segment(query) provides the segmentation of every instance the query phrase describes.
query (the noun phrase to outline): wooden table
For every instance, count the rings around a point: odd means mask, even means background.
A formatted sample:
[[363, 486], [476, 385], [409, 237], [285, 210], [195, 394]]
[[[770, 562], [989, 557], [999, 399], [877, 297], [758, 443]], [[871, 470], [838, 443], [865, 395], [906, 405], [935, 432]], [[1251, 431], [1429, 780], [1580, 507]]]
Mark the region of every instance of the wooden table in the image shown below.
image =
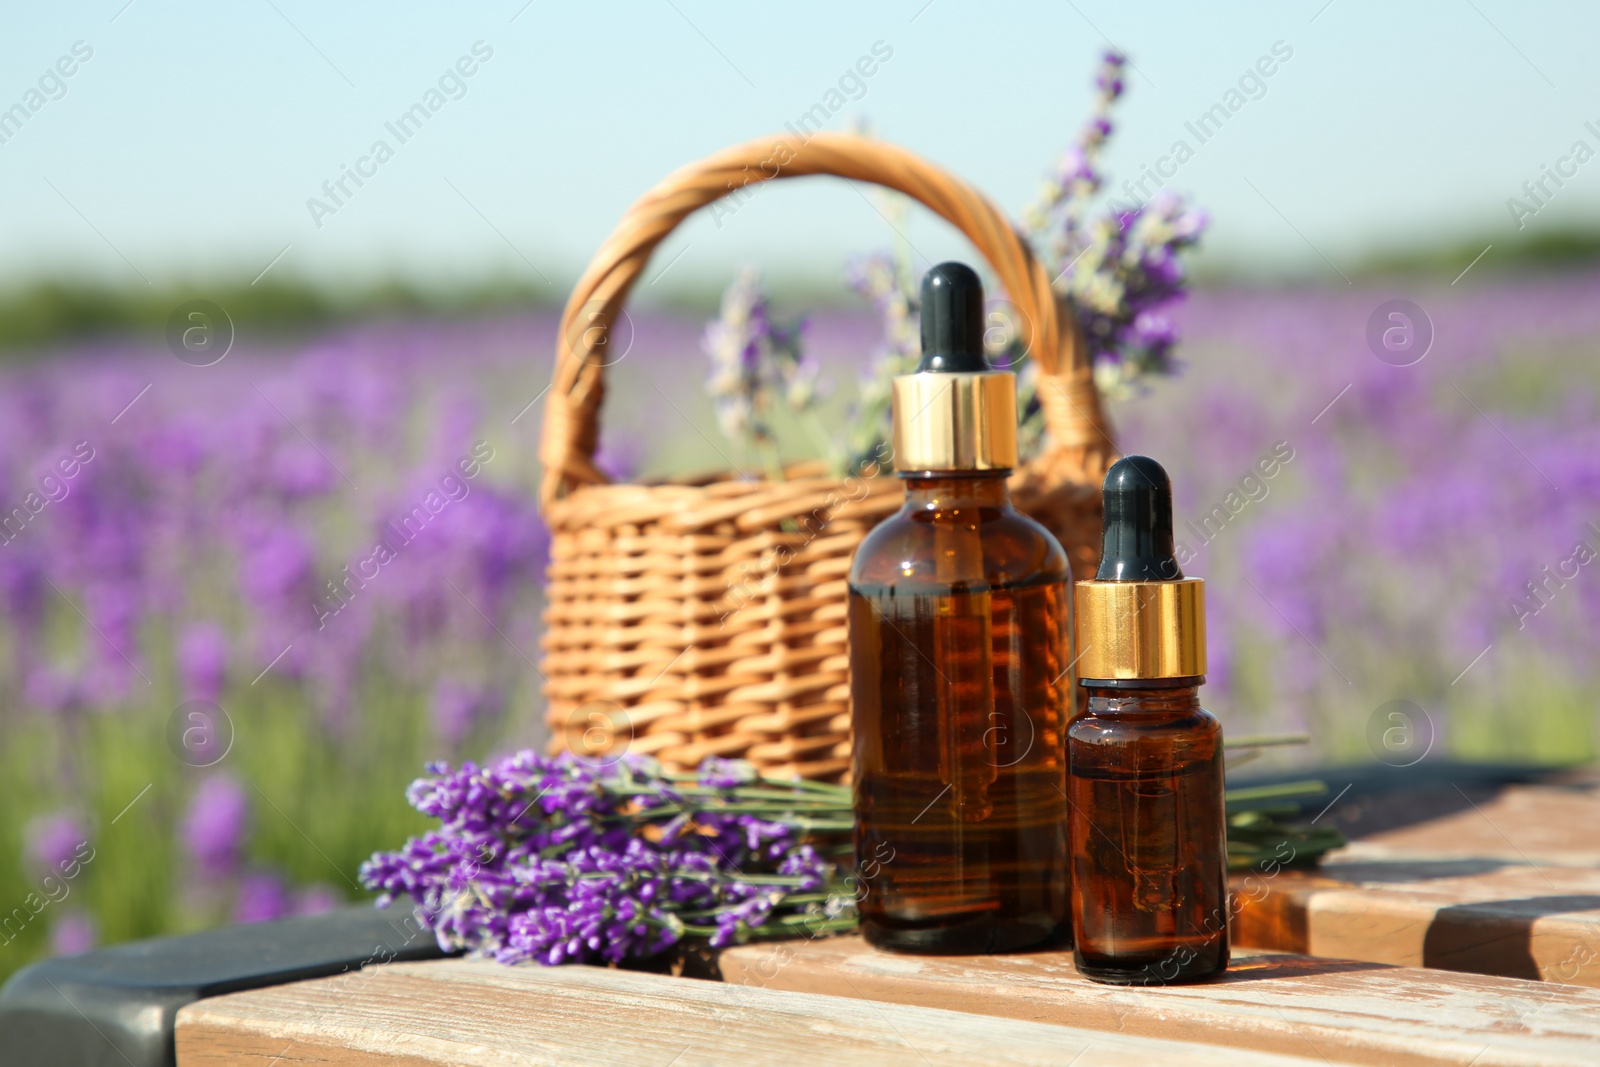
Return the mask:
[[251, 1064], [402, 1065], [615, 1064], [631, 1067], [707, 1064], [869, 1063], [873, 1065], [1059, 1064], [1310, 1065], [1586, 1065], [1600, 1063], [1600, 989], [1283, 955], [1246, 955], [1218, 983], [1146, 989], [1106, 987], [1078, 977], [1066, 952], [967, 958], [911, 957], [876, 952], [854, 937], [741, 947], [721, 954], [722, 982], [581, 967], [506, 967], [489, 962], [447, 961], [376, 966], [356, 974], [204, 999], [178, 1013], [178, 1067]]

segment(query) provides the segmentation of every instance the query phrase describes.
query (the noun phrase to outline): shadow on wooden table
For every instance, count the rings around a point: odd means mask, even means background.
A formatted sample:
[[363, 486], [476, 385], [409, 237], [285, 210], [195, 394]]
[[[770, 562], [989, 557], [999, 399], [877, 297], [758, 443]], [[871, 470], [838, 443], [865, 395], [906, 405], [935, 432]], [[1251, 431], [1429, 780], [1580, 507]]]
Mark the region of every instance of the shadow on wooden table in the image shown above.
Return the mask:
[[1290, 955], [1246, 955], [1233, 960], [1223, 974], [1202, 984], [1232, 984], [1388, 969], [1390, 965], [1350, 960], [1333, 960]]
[[1507, 785], [1561, 782], [1572, 774], [1572, 768], [1506, 764], [1488, 764], [1429, 759], [1408, 767], [1392, 767], [1380, 763], [1296, 769], [1264, 775], [1230, 775], [1228, 786], [1253, 786], [1315, 778], [1327, 783], [1329, 795], [1298, 800], [1304, 815], [1317, 816], [1326, 805], [1325, 819], [1352, 840], [1375, 834], [1404, 829], [1467, 810], [1490, 799]]
[[[1542, 980], [1546, 973], [1534, 953], [1534, 924], [1538, 919], [1573, 913], [1600, 912], [1600, 894], [1570, 894], [1499, 900], [1488, 903], [1469, 903], [1440, 907], [1427, 927], [1422, 950], [1422, 966], [1435, 969]], [[1596, 951], [1581, 952], [1585, 946], [1577, 945], [1569, 971], [1596, 959]], [[1556, 980], [1571, 980], [1573, 974], [1555, 976]]]

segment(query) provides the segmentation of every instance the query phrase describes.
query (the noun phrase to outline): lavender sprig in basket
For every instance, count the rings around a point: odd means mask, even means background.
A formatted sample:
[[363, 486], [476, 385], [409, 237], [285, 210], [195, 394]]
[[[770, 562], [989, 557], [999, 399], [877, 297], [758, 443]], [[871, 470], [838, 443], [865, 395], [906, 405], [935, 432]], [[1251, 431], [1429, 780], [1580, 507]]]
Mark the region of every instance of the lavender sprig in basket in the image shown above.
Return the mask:
[[443, 948], [515, 963], [613, 962], [654, 956], [687, 937], [707, 938], [715, 948], [763, 937], [815, 936], [856, 927], [856, 882], [849, 874], [851, 814], [849, 787], [821, 783], [764, 780], [746, 763], [711, 759], [694, 776], [664, 774], [654, 760], [632, 755], [606, 762], [522, 751], [485, 767], [467, 761], [457, 771], [436, 763], [407, 790], [412, 807], [441, 821], [440, 827], [413, 838], [400, 851], [377, 854], [361, 868], [361, 882], [387, 900], [409, 896]]

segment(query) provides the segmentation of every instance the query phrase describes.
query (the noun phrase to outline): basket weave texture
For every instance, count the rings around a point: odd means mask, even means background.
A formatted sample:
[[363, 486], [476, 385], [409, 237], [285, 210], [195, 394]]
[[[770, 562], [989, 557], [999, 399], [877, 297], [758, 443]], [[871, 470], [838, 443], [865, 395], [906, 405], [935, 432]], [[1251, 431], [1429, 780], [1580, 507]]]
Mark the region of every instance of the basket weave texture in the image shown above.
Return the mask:
[[783, 482], [737, 479], [732, 472], [692, 484], [610, 484], [595, 465], [609, 328], [656, 246], [690, 213], [756, 181], [825, 174], [882, 185], [913, 197], [963, 232], [993, 268], [1018, 313], [1019, 336], [1038, 365], [1049, 447], [1011, 476], [1015, 504], [1051, 529], [1066, 547], [1079, 578], [1092, 572], [1098, 551], [1101, 479], [1116, 454], [1082, 339], [1026, 244], [993, 204], [966, 183], [899, 147], [849, 135], [818, 133], [807, 139], [779, 135], [735, 146], [673, 173], [632, 206], [580, 278], [563, 313], [552, 385], [547, 394], [541, 449], [543, 510], [552, 535], [543, 644], [550, 746], [596, 756], [627, 751], [654, 755], [672, 769], [690, 769], [709, 756], [746, 758], [770, 775], [838, 779], [848, 774], [850, 721], [846, 624], [847, 571], [865, 533], [902, 504], [903, 489], [884, 464], [837, 476], [812, 463], [790, 468]]

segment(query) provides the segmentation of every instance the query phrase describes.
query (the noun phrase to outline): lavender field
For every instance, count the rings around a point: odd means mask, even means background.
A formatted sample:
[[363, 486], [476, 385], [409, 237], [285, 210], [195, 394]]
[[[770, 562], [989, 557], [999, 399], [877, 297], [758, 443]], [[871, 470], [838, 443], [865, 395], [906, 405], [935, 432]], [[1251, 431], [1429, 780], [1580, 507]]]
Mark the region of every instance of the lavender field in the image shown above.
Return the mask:
[[[178, 930], [313, 911], [363, 896], [354, 883], [359, 862], [422, 827], [402, 793], [426, 760], [477, 757], [543, 741], [538, 665], [540, 589], [547, 539], [536, 509], [538, 396], [548, 381], [553, 314], [470, 323], [388, 323], [347, 330], [287, 351], [241, 344], [215, 367], [189, 367], [158, 345], [98, 345], [6, 369], [0, 395], [0, 592], [6, 612], [0, 656], [0, 769], [14, 785], [0, 829], [0, 976], [43, 954]], [[1335, 290], [1201, 290], [1176, 312], [1182, 372], [1113, 405], [1122, 448], [1160, 458], [1175, 477], [1185, 570], [1209, 579], [1212, 651], [1208, 702], [1231, 732], [1306, 731], [1313, 743], [1290, 758], [1317, 763], [1457, 757], [1567, 764], [1595, 755], [1600, 520], [1600, 274], [1482, 284], [1373, 284]], [[636, 314], [628, 353], [612, 370], [603, 462], [617, 476], [725, 467], [695, 319]], [[805, 337], [835, 395], [822, 417], [838, 420], [882, 329], [873, 314], [815, 315]], [[1366, 341], [1372, 311], [1394, 297], [1413, 299], [1432, 318], [1432, 349], [1409, 367], [1380, 361]], [[1409, 708], [1396, 746], [1394, 707]]]

